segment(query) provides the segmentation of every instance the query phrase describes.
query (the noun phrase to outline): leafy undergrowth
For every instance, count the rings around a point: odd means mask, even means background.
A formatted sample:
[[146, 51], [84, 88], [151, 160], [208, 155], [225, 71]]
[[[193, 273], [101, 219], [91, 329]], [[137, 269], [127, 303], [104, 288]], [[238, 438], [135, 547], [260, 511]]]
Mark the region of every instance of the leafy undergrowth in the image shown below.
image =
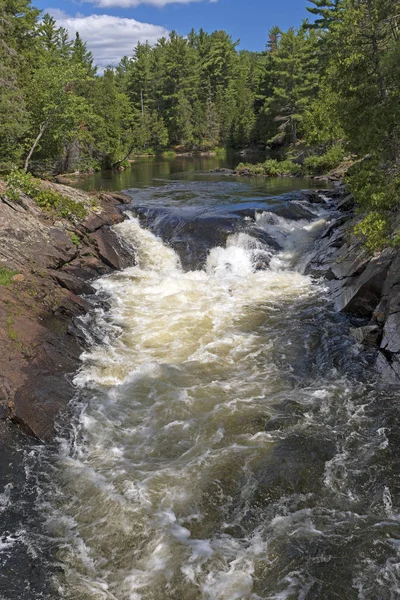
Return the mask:
[[255, 164], [245, 163], [241, 163], [237, 166], [236, 171], [269, 177], [290, 176], [304, 177], [311, 176], [318, 176], [327, 174], [342, 164], [345, 158], [345, 152], [343, 146], [339, 145], [335, 145], [325, 153], [320, 155], [311, 155], [304, 159], [303, 163], [299, 163], [289, 159], [280, 161], [273, 159], [269, 159], [262, 163]]
[[17, 273], [18, 272], [12, 270], [5, 266], [6, 267], [0, 267], [0, 286], [5, 286], [9, 285], [12, 281], [12, 279]]
[[43, 188], [38, 180], [28, 173], [15, 169], [5, 178], [7, 184], [7, 188], [6, 192], [8, 197], [15, 202], [20, 202], [22, 192], [34, 200], [39, 207], [60, 217], [66, 218], [70, 220], [83, 219], [87, 214], [87, 209], [83, 203], [77, 202], [60, 193], [48, 188]]

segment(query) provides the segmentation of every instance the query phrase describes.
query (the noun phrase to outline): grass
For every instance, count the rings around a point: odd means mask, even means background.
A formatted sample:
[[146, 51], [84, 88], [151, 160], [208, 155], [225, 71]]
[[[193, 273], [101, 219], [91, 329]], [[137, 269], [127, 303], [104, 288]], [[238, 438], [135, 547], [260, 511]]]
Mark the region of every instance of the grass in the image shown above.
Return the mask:
[[0, 267], [0, 286], [6, 286], [12, 283], [12, 279], [17, 273], [18, 272], [12, 270], [7, 267]]
[[77, 247], [79, 247], [80, 243], [80, 239], [78, 235], [74, 233], [70, 233], [70, 238], [73, 244]]

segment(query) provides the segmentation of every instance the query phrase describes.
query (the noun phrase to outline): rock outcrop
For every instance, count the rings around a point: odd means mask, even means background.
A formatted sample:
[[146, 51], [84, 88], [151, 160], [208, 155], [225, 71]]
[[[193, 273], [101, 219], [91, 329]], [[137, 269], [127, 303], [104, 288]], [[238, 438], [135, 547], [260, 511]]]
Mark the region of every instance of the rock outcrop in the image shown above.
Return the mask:
[[380, 252], [372, 254], [363, 247], [361, 240], [352, 235], [355, 219], [351, 197], [341, 187], [341, 194], [334, 199], [335, 217], [317, 242], [310, 260], [306, 268], [306, 273], [313, 276], [326, 278], [329, 291], [329, 296], [337, 310], [363, 320], [362, 325], [351, 330], [358, 343], [377, 348], [376, 366], [385, 381], [400, 385], [400, 250], [393, 248], [387, 248]]
[[18, 204], [7, 198], [5, 187], [0, 182], [0, 269], [10, 274], [9, 279], [0, 288], [0, 419], [10, 419], [28, 433], [42, 440], [47, 440], [52, 437], [55, 419], [61, 409], [65, 408], [75, 392], [71, 380], [79, 364], [79, 357], [82, 350], [79, 339], [74, 333], [73, 320], [87, 311], [90, 305], [90, 295], [95, 292], [89, 281], [116, 269], [134, 264], [134, 254], [131, 248], [125, 248], [110, 227], [124, 218], [119, 206], [132, 200], [120, 194], [99, 194], [92, 196], [65, 186], [48, 183], [44, 184], [78, 202], [86, 204], [89, 213], [85, 219], [71, 222], [41, 210], [30, 198], [22, 195]]

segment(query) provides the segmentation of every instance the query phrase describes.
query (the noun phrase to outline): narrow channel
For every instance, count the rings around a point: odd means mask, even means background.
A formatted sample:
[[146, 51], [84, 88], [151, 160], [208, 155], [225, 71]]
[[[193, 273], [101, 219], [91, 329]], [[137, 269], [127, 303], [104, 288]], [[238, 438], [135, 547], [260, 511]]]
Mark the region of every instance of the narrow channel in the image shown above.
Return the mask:
[[331, 216], [330, 203], [311, 204], [285, 181], [279, 195], [254, 182], [201, 174], [193, 178], [175, 178], [133, 190], [127, 220], [114, 229], [136, 251], [137, 265], [96, 281], [97, 296], [103, 300], [80, 325], [90, 343], [82, 358], [82, 368], [76, 376], [77, 396], [72, 406], [73, 424], [59, 437], [57, 449], [43, 457], [38, 506], [45, 519], [58, 570], [54, 583], [61, 598], [78, 600], [393, 600], [400, 597], [399, 580], [399, 405], [395, 392], [379, 383], [371, 369], [371, 357], [349, 334], [349, 319], [334, 312], [326, 297], [325, 285], [303, 273], [315, 237]]

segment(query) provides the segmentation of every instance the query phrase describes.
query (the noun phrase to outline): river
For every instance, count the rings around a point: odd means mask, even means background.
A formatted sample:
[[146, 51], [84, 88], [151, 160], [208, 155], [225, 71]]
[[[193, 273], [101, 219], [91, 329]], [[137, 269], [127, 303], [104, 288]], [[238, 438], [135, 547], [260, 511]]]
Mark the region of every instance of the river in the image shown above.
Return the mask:
[[128, 219], [114, 228], [137, 255], [137, 265], [94, 282], [98, 296], [107, 302], [107, 308], [98, 304], [80, 323], [90, 344], [82, 357], [82, 367], [75, 377], [77, 392], [67, 426], [62, 426], [55, 446], [31, 450], [26, 464], [35, 459], [36, 508], [45, 523], [37, 543], [50, 548], [47, 558], [54, 591], [20, 598], [60, 598], [72, 600], [389, 600], [400, 598], [399, 439], [399, 409], [396, 390], [380, 383], [371, 369], [371, 353], [362, 349], [350, 335], [348, 318], [334, 312], [326, 297], [325, 283], [304, 275], [304, 267], [314, 239], [333, 215], [329, 203], [310, 204], [297, 190], [313, 186], [312, 181], [243, 179], [193, 170], [184, 172], [178, 167], [167, 176], [151, 169], [151, 181], [141, 173], [130, 174]]

